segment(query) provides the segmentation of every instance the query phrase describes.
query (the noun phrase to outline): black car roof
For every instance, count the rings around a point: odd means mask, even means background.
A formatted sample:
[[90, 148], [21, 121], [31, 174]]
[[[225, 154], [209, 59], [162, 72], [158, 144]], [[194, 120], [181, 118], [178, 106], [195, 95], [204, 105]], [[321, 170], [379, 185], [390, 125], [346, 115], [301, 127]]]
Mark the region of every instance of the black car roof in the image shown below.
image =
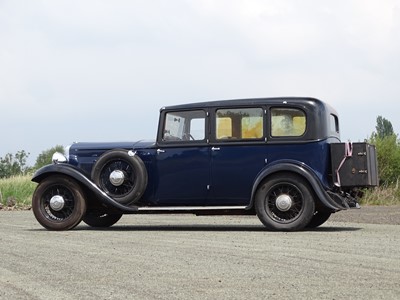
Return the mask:
[[237, 106], [256, 105], [291, 104], [295, 104], [317, 106], [327, 106], [327, 104], [320, 100], [315, 98], [309, 97], [274, 97], [272, 98], [253, 98], [243, 99], [221, 100], [211, 101], [192, 103], [184, 104], [162, 107], [161, 110], [175, 110], [188, 109], [199, 108], [216, 107]]

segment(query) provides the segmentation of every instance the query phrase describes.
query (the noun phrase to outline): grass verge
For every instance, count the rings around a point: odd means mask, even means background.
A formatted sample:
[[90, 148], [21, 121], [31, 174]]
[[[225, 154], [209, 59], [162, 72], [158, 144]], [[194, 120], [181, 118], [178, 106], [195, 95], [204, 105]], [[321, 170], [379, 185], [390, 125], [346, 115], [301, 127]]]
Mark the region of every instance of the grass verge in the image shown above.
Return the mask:
[[400, 190], [398, 182], [396, 185], [390, 186], [383, 186], [368, 190], [365, 191], [364, 195], [361, 199], [360, 204], [365, 205], [382, 205], [386, 206], [391, 205], [400, 205]]
[[[32, 196], [37, 184], [31, 181], [31, 175], [25, 175], [23, 176], [18, 176], [7, 178], [0, 179], [0, 203], [5, 207], [13, 206], [15, 208], [25, 208], [31, 206], [31, 200]], [[11, 205], [11, 204], [15, 201], [15, 205]]]

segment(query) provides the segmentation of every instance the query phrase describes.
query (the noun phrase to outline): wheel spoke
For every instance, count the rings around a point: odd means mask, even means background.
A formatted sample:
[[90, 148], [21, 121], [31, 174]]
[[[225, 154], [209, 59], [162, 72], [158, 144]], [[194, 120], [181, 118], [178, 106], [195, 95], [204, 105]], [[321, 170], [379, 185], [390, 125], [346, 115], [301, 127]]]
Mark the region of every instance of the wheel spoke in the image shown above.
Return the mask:
[[[122, 197], [128, 194], [133, 189], [135, 185], [133, 168], [131, 166], [128, 162], [121, 160], [112, 161], [108, 162], [100, 176], [100, 181], [103, 188], [106, 192], [112, 196]], [[120, 186], [116, 186], [111, 183], [109, 179], [111, 173], [116, 170], [120, 170], [120, 171], [124, 172], [125, 176], [124, 182]]]
[[[72, 214], [75, 205], [75, 201], [73, 196], [70, 190], [66, 187], [60, 185], [56, 185], [48, 188], [44, 193], [42, 197], [43, 201], [43, 208], [46, 213], [48, 218], [57, 221], [62, 221], [68, 218]], [[57, 211], [51, 208], [50, 204], [51, 198], [58, 195], [62, 197], [65, 202], [64, 206], [61, 210]]]
[[[271, 216], [275, 220], [283, 223], [290, 222], [297, 218], [301, 212], [303, 207], [303, 198], [302, 194], [298, 188], [291, 184], [287, 183], [281, 183], [272, 188], [269, 193], [266, 197], [266, 205], [267, 211]], [[283, 195], [290, 197], [291, 203], [290, 208], [286, 211], [280, 210], [277, 206], [276, 202], [279, 196]]]

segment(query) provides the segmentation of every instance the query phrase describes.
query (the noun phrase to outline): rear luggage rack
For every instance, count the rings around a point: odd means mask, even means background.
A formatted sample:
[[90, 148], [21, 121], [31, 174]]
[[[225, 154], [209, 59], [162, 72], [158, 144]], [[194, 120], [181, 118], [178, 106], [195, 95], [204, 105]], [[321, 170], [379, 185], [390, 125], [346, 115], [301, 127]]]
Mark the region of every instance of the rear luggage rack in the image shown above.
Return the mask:
[[331, 153], [332, 174], [334, 183], [338, 186], [344, 188], [362, 188], [373, 187], [378, 185], [377, 159], [375, 146], [367, 143], [334, 143], [330, 145]]

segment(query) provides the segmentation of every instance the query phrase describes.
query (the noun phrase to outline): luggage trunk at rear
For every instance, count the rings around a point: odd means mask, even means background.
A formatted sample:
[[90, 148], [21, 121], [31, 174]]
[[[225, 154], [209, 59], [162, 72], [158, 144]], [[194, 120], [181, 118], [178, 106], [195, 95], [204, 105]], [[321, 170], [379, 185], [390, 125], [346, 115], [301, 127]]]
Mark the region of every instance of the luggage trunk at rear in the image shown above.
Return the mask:
[[334, 143], [330, 145], [331, 151], [332, 174], [334, 183], [344, 188], [363, 187], [373, 187], [378, 185], [378, 175], [376, 151], [375, 146], [367, 143]]

